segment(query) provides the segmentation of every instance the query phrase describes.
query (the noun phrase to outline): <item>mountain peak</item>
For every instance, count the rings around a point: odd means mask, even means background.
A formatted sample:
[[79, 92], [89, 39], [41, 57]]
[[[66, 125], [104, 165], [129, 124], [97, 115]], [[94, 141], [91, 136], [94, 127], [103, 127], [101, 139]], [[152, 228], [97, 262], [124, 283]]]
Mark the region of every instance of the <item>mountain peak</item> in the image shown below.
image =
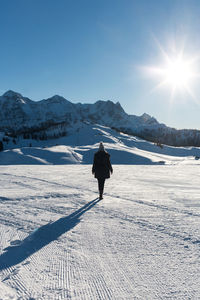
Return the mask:
[[115, 103], [113, 101], [109, 100], [105, 101], [101, 100], [99, 100], [94, 104], [97, 105], [99, 108], [102, 107], [106, 108], [110, 110], [115, 110], [119, 111], [124, 112], [124, 111], [119, 102]]
[[3, 94], [3, 97], [10, 98], [16, 98], [20, 97], [21, 99], [22, 95], [21, 94], [16, 92], [12, 90], [9, 90]]
[[43, 100], [40, 101], [44, 101], [50, 103], [68, 103], [66, 102], [70, 103], [71, 103], [71, 102], [67, 100], [63, 97], [59, 95], [55, 95], [47, 99]]
[[153, 117], [146, 113], [145, 113], [139, 118], [143, 119], [141, 120], [148, 124], [158, 124], [158, 121]]
[[66, 100], [64, 97], [56, 94], [57, 95], [52, 96], [51, 99], [58, 100]]

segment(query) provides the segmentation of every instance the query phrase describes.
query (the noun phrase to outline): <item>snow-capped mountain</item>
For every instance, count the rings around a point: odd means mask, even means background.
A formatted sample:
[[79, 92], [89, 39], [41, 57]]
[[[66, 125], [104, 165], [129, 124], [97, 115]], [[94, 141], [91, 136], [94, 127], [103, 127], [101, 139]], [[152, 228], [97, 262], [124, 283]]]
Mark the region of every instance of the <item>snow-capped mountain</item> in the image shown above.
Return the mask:
[[8, 91], [0, 97], [0, 126], [1, 130], [8, 130], [15, 131], [16, 133], [32, 127], [40, 127], [46, 123], [57, 124], [63, 122], [71, 125], [79, 121], [86, 121], [95, 122], [109, 126], [114, 126], [135, 127], [135, 128], [146, 125], [157, 125], [158, 123], [155, 119], [146, 114], [142, 115], [141, 117], [131, 116], [125, 113], [119, 102], [115, 104], [111, 101], [98, 101], [93, 104], [74, 104], [62, 97], [57, 95], [47, 99], [36, 102], [24, 97], [20, 94], [12, 91]]
[[36, 102], [24, 97], [20, 94], [10, 90], [0, 97], [0, 131], [5, 133], [14, 137], [22, 135], [26, 138], [44, 139], [72, 134], [74, 129], [81, 128], [82, 124], [86, 122], [94, 124], [95, 123], [102, 125], [107, 126], [122, 132], [138, 136], [151, 141], [177, 146], [184, 145], [189, 145], [200, 146], [200, 131], [194, 130], [177, 130], [160, 123], [154, 118], [145, 113], [141, 116], [129, 115], [124, 111], [119, 102], [115, 103], [109, 100], [104, 102], [100, 100], [93, 104], [74, 104], [62, 97], [57, 95], [47, 99]]

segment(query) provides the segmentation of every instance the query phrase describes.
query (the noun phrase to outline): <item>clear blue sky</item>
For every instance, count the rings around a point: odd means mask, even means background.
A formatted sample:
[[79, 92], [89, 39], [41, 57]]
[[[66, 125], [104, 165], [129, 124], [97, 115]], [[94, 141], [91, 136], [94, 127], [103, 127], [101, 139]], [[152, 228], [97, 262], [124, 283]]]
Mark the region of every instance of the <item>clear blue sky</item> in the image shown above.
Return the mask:
[[167, 125], [179, 128], [200, 128], [200, 91], [197, 84], [194, 90], [195, 96], [195, 102], [190, 94], [179, 93], [170, 102], [170, 88], [160, 89], [151, 92], [159, 82], [142, 74], [140, 66], [156, 65], [162, 62], [161, 53], [158, 44], [162, 45], [165, 51], [171, 51], [172, 40], [178, 50], [184, 42], [186, 53], [190, 56], [200, 54], [200, 0], [64, 0], [0, 0], [0, 95], [10, 88], [36, 101], [58, 94], [73, 102], [82, 102], [93, 103], [99, 99], [106, 100], [119, 101], [127, 113], [140, 115], [146, 112]]

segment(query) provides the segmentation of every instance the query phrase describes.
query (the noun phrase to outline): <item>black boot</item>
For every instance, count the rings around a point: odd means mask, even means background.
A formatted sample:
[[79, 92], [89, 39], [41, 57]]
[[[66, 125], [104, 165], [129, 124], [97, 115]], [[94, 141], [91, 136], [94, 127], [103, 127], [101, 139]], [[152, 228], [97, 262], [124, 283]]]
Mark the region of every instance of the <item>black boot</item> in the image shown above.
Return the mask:
[[100, 191], [99, 194], [99, 200], [102, 200], [103, 198], [103, 191]]

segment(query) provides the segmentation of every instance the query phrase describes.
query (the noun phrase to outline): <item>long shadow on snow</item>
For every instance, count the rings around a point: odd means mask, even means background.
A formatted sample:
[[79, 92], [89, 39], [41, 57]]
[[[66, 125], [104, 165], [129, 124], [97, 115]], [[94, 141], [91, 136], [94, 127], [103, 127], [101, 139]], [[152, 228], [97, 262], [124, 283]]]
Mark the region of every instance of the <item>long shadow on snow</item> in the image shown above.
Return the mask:
[[5, 249], [3, 249], [7, 251], [0, 256], [0, 271], [9, 267], [11, 267], [23, 261], [30, 256], [51, 242], [55, 240], [63, 234], [67, 232], [77, 225], [80, 221], [80, 217], [94, 206], [99, 202], [98, 197], [85, 205], [84, 206], [68, 216], [63, 217], [52, 223], [49, 223], [41, 227], [32, 233], [22, 241], [21, 241], [19, 245], [14, 246], [10, 246]]

